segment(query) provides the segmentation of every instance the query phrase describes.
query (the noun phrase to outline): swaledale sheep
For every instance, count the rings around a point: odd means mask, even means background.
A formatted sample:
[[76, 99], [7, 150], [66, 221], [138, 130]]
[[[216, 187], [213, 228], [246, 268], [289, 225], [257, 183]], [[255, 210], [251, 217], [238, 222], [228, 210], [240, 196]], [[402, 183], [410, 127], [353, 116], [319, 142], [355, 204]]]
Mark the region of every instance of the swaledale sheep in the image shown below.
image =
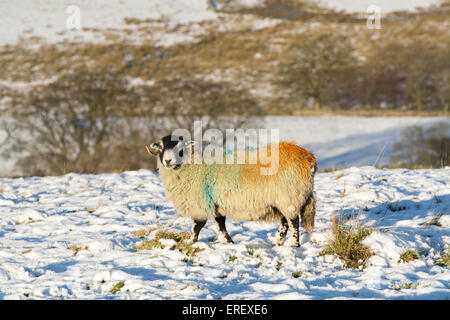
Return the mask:
[[310, 152], [292, 143], [279, 142], [279, 165], [276, 174], [270, 175], [261, 175], [261, 164], [207, 164], [203, 162], [196, 164], [183, 162], [183, 152], [189, 152], [186, 147], [189, 142], [184, 142], [182, 137], [172, 136], [166, 136], [160, 141], [153, 144], [147, 149], [150, 154], [158, 157], [158, 170], [166, 192], [166, 196], [180, 213], [193, 219], [193, 225], [190, 239], [193, 243], [198, 240], [199, 232], [209, 219], [214, 219], [220, 234], [227, 242], [233, 242], [225, 227], [225, 216], [237, 221], [279, 221], [280, 225], [276, 235], [276, 245], [283, 245], [289, 227], [291, 231], [290, 246], [299, 247], [299, 213], [301, 217], [302, 225], [307, 232], [312, 232], [314, 227], [315, 201], [313, 194], [314, 174], [317, 170], [316, 159]]

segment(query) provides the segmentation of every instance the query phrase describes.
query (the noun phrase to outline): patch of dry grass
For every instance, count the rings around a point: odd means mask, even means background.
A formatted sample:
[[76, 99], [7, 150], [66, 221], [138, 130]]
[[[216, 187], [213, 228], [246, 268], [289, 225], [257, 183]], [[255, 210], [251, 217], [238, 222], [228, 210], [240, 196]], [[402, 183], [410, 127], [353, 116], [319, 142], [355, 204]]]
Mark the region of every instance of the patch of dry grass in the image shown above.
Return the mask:
[[408, 263], [415, 260], [419, 259], [420, 257], [419, 253], [415, 250], [407, 250], [400, 255], [398, 263], [402, 262], [404, 263]]
[[435, 226], [442, 227], [442, 224], [440, 223], [440, 219], [442, 216], [442, 214], [439, 214], [435, 216], [429, 221], [421, 223], [420, 225], [427, 226]]
[[371, 228], [363, 226], [359, 223], [358, 217], [346, 221], [341, 217], [333, 215], [331, 227], [332, 235], [325, 248], [321, 251], [320, 255], [337, 255], [340, 259], [344, 261], [344, 268], [356, 268], [360, 269], [366, 267], [368, 260], [373, 254], [369, 247], [363, 244], [362, 241], [374, 230]]
[[394, 284], [390, 285], [389, 288], [393, 290], [402, 290], [415, 288], [417, 287], [417, 283], [415, 284], [411, 282], [406, 282], [408, 283]]
[[447, 253], [442, 254], [440, 258], [436, 263], [437, 265], [445, 267], [450, 267], [450, 251], [445, 252]]
[[89, 249], [88, 246], [84, 246], [84, 247], [76, 245], [71, 245], [67, 248], [73, 251], [73, 256], [75, 256], [82, 250], [87, 250]]
[[295, 278], [298, 278], [302, 276], [303, 272], [299, 271], [294, 271], [296, 272], [292, 272], [292, 276]]
[[136, 230], [131, 232], [132, 235], [139, 238], [143, 238], [148, 237], [151, 233], [157, 229], [156, 227], [151, 227], [149, 228], [144, 228]]
[[341, 174], [337, 174], [335, 177], [336, 181], [337, 180], [343, 177], [344, 176], [346, 175], [343, 173], [339, 173]]
[[165, 248], [165, 245], [160, 242], [161, 239], [171, 239], [176, 241], [176, 244], [169, 249], [172, 250], [178, 250], [182, 252], [188, 256], [194, 256], [205, 249], [195, 247], [188, 241], [190, 237], [188, 233], [184, 232], [175, 232], [165, 229], [157, 232], [153, 239], [148, 239], [143, 241], [140, 245], [136, 246], [136, 251], [145, 250], [151, 250], [155, 248]]
[[120, 290], [124, 287], [125, 283], [124, 281], [121, 281], [117, 283], [111, 288], [110, 293], [114, 293], [113, 294], [122, 291]]

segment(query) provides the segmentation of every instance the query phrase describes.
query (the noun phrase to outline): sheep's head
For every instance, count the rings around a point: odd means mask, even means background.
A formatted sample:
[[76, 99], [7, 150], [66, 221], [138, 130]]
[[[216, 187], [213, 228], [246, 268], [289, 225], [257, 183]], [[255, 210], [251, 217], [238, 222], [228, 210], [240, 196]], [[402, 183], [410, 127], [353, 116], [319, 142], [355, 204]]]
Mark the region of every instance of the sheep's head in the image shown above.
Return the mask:
[[184, 141], [182, 136], [169, 135], [164, 137], [159, 141], [152, 144], [147, 148], [148, 153], [154, 156], [159, 156], [160, 164], [166, 168], [176, 170], [180, 168], [184, 162], [185, 158], [189, 152], [189, 146], [193, 143]]

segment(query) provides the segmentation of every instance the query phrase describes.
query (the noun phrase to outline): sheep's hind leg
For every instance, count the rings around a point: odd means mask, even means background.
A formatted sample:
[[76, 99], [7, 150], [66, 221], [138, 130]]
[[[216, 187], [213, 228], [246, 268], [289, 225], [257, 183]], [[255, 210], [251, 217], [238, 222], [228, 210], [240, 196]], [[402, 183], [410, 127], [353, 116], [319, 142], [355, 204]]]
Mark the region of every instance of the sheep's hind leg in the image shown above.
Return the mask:
[[206, 224], [207, 220], [197, 220], [193, 219], [193, 223], [191, 231], [190, 240], [191, 243], [197, 242], [199, 234], [201, 230], [204, 226]]
[[228, 233], [226, 229], [225, 222], [225, 216], [216, 216], [215, 218], [216, 224], [218, 228], [219, 234], [229, 243], [234, 243], [231, 237]]
[[276, 234], [276, 245], [281, 246], [283, 245], [286, 239], [286, 237], [288, 229], [288, 223], [285, 217], [281, 217], [280, 225]]
[[299, 217], [297, 216], [296, 218], [292, 219], [287, 219], [288, 224], [290, 231], [291, 229], [290, 238], [290, 246], [294, 247], [298, 247], [300, 246], [299, 241]]
[[309, 233], [313, 232], [314, 227], [315, 209], [316, 205], [316, 201], [313, 195], [311, 194], [301, 211], [301, 222], [304, 229]]

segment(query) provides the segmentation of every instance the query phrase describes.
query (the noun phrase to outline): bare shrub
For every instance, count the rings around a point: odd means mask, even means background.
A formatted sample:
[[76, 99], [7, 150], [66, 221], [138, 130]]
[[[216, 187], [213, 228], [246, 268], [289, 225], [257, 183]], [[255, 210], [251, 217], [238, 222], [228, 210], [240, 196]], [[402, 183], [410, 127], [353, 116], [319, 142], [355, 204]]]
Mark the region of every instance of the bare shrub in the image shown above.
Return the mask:
[[279, 78], [274, 82], [288, 93], [283, 99], [286, 103], [303, 104], [309, 99], [313, 99], [314, 109], [319, 110], [324, 104], [331, 104], [335, 96], [334, 88], [334, 84], [338, 76], [353, 60], [352, 56], [353, 48], [348, 38], [340, 35], [322, 34], [313, 38], [302, 38], [297, 42], [293, 43], [289, 51], [293, 55], [293, 59], [287, 63], [281, 65], [279, 71]]
[[390, 161], [390, 165], [395, 166], [403, 166], [408, 167], [415, 166], [430, 167], [437, 168], [447, 166], [450, 164], [449, 160], [450, 144], [450, 126], [448, 122], [442, 122], [425, 129], [417, 126], [417, 127], [406, 128], [402, 134], [402, 139], [394, 144], [394, 151]]

